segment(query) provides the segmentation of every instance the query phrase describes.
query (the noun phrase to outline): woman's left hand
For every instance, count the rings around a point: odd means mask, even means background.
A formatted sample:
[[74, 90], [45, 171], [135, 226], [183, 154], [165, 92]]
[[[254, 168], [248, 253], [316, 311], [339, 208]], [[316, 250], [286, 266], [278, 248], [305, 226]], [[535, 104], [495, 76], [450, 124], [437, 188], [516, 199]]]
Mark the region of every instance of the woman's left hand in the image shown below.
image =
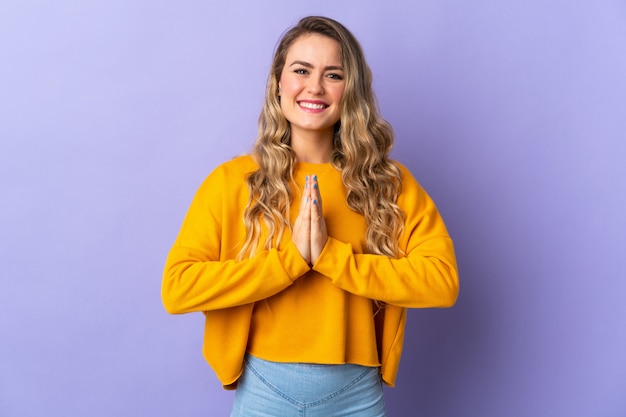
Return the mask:
[[320, 255], [325, 245], [328, 238], [327, 230], [322, 208], [322, 202], [320, 190], [317, 180], [317, 176], [314, 175], [310, 180], [309, 188], [311, 195], [312, 204], [310, 204], [311, 211], [310, 216], [310, 233], [311, 239], [310, 246], [311, 264], [315, 263]]

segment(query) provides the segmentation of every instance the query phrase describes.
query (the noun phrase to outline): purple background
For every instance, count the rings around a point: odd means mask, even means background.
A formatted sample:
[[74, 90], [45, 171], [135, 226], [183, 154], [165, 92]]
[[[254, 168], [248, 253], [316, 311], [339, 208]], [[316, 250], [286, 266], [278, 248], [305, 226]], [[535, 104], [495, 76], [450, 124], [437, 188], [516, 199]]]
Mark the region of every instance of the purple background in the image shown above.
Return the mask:
[[372, 68], [383, 115], [394, 125], [398, 140], [393, 156], [407, 165], [437, 202], [456, 243], [462, 283], [459, 304], [448, 310], [411, 310], [397, 389], [386, 391], [389, 416], [472, 417], [586, 416], [617, 417], [626, 415], [626, 224], [626, 5], [622, 0], [390, 1], [368, 4], [360, 0], [324, 3], [233, 1], [44, 1], [4, 0], [0, 6], [0, 275], [0, 416], [228, 416], [233, 393], [223, 391], [201, 354], [202, 315], [168, 316], [159, 301], [162, 266], [196, 187], [213, 167], [252, 146], [272, 49], [282, 31], [306, 14], [325, 14], [343, 21], [360, 39]]

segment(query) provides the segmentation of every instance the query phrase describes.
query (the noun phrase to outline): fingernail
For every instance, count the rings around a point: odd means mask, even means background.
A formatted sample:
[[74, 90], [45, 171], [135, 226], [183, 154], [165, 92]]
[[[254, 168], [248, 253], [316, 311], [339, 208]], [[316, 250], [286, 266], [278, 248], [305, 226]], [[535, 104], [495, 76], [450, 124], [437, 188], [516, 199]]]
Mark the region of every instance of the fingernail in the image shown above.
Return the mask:
[[313, 187], [315, 189], [319, 188], [318, 187], [317, 184], [314, 184]]
[[309, 201], [309, 197], [307, 197], [306, 200], [307, 203]]
[[317, 201], [315, 200], [313, 200], [313, 204], [316, 205], [317, 203]]
[[307, 181], [309, 180], [309, 176], [307, 175], [305, 178], [306, 182]]
[[317, 176], [316, 175], [313, 177], [314, 181], [317, 181]]

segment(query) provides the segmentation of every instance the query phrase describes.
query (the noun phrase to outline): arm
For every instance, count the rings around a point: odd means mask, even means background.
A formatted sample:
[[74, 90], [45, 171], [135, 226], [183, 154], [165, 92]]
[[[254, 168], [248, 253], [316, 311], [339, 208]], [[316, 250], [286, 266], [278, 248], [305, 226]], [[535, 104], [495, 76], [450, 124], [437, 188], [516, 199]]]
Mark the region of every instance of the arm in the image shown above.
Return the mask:
[[313, 269], [329, 278], [337, 286], [353, 294], [403, 307], [447, 307], [454, 304], [458, 295], [458, 276], [453, 244], [447, 232], [445, 225], [432, 200], [407, 171], [403, 168], [403, 190], [398, 202], [406, 214], [405, 230], [400, 241], [400, 247], [404, 254], [397, 258], [370, 254], [355, 254], [351, 245], [329, 237]]
[[257, 253], [254, 258], [241, 261], [230, 260], [222, 261], [207, 260], [203, 251], [195, 248], [176, 246], [171, 249], [166, 263], [162, 288], [162, 298], [166, 310], [172, 314], [222, 309], [255, 302], [270, 297], [291, 285], [295, 279], [309, 271], [309, 267], [300, 255], [292, 242], [283, 250], [274, 249]]
[[173, 314], [221, 309], [251, 303], [271, 296], [290, 286], [294, 280], [310, 270], [293, 243], [288, 241], [282, 248], [258, 251], [253, 258], [240, 261], [234, 259], [245, 236], [242, 214], [247, 200], [247, 189], [242, 175], [217, 169], [202, 184], [192, 202], [177, 238], [168, 255], [164, 270], [162, 286], [162, 300], [167, 311]]

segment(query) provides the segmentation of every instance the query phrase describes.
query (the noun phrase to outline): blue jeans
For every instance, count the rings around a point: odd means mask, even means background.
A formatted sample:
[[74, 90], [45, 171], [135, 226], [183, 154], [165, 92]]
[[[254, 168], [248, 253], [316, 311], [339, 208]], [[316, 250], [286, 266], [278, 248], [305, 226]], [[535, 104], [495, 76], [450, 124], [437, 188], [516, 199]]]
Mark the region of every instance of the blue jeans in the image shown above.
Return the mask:
[[238, 383], [231, 417], [333, 417], [337, 416], [368, 417], [385, 417], [381, 375], [378, 367], [366, 367], [352, 364], [338, 365], [325, 365], [298, 363], [281, 363], [266, 361], [246, 354], [243, 374]]

